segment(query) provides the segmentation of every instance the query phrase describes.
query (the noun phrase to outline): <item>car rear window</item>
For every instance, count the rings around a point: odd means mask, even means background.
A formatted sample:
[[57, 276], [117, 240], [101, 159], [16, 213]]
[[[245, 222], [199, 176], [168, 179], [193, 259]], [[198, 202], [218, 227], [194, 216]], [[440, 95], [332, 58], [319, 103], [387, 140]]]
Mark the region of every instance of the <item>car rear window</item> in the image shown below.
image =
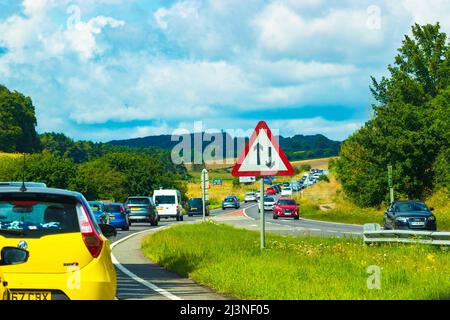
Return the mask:
[[231, 202], [235, 201], [235, 198], [233, 197], [228, 197], [224, 199], [226, 200], [225, 201]]
[[103, 209], [101, 204], [90, 204], [90, 206], [91, 210], [95, 213], [99, 212], [103, 212]]
[[105, 206], [107, 212], [110, 213], [118, 213], [123, 211], [122, 207], [119, 205], [117, 205], [109, 204]]
[[270, 197], [265, 197], [264, 200], [266, 202], [275, 202], [274, 198]]
[[2, 194], [0, 197], [0, 232], [3, 236], [14, 235], [15, 232], [22, 237], [39, 237], [52, 234], [73, 233], [80, 232], [77, 210], [77, 203], [76, 199], [71, 197], [36, 195], [31, 196]]
[[176, 204], [176, 198], [175, 196], [167, 195], [159, 195], [155, 197], [155, 199], [158, 203], [159, 204]]
[[203, 199], [197, 198], [191, 198], [188, 202], [189, 206], [201, 206], [203, 205], [202, 200]]
[[296, 202], [293, 200], [279, 200], [278, 203], [280, 205], [296, 205]]
[[129, 198], [127, 201], [128, 204], [130, 204], [145, 205], [150, 204], [150, 199], [148, 198]]

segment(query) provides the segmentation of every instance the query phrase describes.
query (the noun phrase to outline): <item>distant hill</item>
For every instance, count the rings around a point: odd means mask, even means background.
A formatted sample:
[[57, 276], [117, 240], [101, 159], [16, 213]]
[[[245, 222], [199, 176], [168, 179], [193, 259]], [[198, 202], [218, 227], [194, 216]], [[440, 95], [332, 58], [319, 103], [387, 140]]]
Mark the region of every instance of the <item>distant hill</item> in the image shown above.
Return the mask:
[[[318, 134], [319, 135], [298, 135], [286, 138], [281, 136], [279, 140], [280, 145], [288, 157], [290, 161], [299, 160], [303, 160], [328, 157], [333, 157], [338, 155], [341, 142], [331, 140], [322, 135]], [[123, 140], [115, 140], [108, 143], [115, 146], [142, 147], [153, 147], [170, 150], [182, 140], [178, 140], [172, 141], [172, 135], [160, 135], [158, 136], [152, 136]], [[222, 137], [223, 141], [233, 141], [234, 145], [240, 144], [241, 148], [232, 155], [226, 155], [224, 151], [224, 157], [230, 157], [228, 156], [238, 157], [242, 150], [243, 138], [234, 138], [234, 139], [225, 133], [222, 133]], [[206, 148], [209, 144], [209, 142], [203, 142], [203, 148]], [[190, 138], [193, 146], [194, 137], [191, 133]], [[244, 142], [248, 141], [247, 137]]]

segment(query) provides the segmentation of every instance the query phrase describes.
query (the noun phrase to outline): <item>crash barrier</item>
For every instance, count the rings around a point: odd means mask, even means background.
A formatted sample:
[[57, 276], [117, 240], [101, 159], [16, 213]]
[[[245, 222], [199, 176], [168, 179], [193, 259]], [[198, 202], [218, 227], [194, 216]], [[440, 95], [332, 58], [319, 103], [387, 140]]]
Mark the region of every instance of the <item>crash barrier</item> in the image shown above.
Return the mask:
[[450, 246], [450, 232], [419, 231], [411, 230], [383, 230], [379, 224], [365, 224], [363, 232], [364, 243], [368, 244], [373, 243], [418, 243], [435, 245], [446, 246]]

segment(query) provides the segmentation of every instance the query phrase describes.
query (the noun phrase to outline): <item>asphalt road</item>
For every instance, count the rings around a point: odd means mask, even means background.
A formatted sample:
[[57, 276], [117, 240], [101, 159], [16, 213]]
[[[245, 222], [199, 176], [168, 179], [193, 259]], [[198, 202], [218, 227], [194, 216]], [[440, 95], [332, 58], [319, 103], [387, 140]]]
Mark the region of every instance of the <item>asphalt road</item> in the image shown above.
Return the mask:
[[[362, 237], [363, 227], [359, 225], [345, 224], [308, 220], [300, 218], [300, 220], [295, 220], [291, 218], [285, 218], [273, 219], [273, 213], [268, 211], [265, 213], [266, 225], [266, 231], [297, 236], [310, 235], [316, 236], [337, 237], [349, 236], [354, 237]], [[257, 205], [256, 204], [245, 210], [247, 218], [253, 221], [253, 226], [255, 223], [259, 229], [260, 219], [260, 213]], [[301, 215], [301, 209], [300, 211], [300, 217]]]
[[[165, 269], [152, 262], [144, 256], [141, 250], [141, 243], [144, 237], [165, 227], [175, 224], [181, 224], [194, 223], [201, 220], [202, 216], [189, 217], [185, 216], [183, 222], [178, 222], [174, 219], [166, 220], [162, 219], [157, 227], [153, 227], [148, 224], [133, 224], [128, 231], [118, 231], [117, 237], [111, 239], [113, 250], [113, 260], [116, 266], [117, 278], [117, 299], [122, 300], [130, 299], [133, 300], [175, 300], [179, 299], [194, 300], [221, 300], [229, 298], [216, 293], [209, 289]], [[231, 213], [235, 210], [219, 210], [212, 210], [210, 217], [214, 219], [218, 218], [227, 213]], [[241, 209], [248, 207], [246, 204], [242, 204]]]
[[[140, 249], [143, 238], [154, 232], [171, 225], [193, 223], [200, 221], [201, 217], [189, 217], [185, 216], [184, 221], [179, 223], [175, 220], [161, 220], [158, 227], [152, 227], [148, 224], [133, 224], [128, 231], [118, 231], [118, 236], [111, 241], [113, 249], [113, 260], [116, 266], [118, 286], [117, 299], [172, 300], [184, 299], [191, 300], [220, 300], [230, 298], [216, 293], [209, 289], [165, 269], [157, 265], [145, 257]], [[360, 237], [362, 233], [362, 226], [306, 220], [280, 219], [274, 220], [271, 212], [266, 212], [266, 231], [287, 235], [302, 236], [353, 237]], [[257, 203], [242, 204], [239, 210], [229, 209], [224, 211], [220, 209], [211, 211], [211, 218], [217, 222], [229, 224], [242, 228], [253, 230], [259, 230], [260, 219]]]

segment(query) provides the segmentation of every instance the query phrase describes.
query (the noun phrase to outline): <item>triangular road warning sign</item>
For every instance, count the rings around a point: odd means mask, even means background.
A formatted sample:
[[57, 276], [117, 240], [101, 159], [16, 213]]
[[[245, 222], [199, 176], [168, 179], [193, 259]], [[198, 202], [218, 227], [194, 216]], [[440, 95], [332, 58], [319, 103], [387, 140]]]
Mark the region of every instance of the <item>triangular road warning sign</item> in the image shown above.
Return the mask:
[[236, 177], [247, 176], [288, 176], [293, 175], [295, 171], [267, 125], [264, 121], [258, 122], [258, 124], [250, 139], [232, 171], [232, 175]]

